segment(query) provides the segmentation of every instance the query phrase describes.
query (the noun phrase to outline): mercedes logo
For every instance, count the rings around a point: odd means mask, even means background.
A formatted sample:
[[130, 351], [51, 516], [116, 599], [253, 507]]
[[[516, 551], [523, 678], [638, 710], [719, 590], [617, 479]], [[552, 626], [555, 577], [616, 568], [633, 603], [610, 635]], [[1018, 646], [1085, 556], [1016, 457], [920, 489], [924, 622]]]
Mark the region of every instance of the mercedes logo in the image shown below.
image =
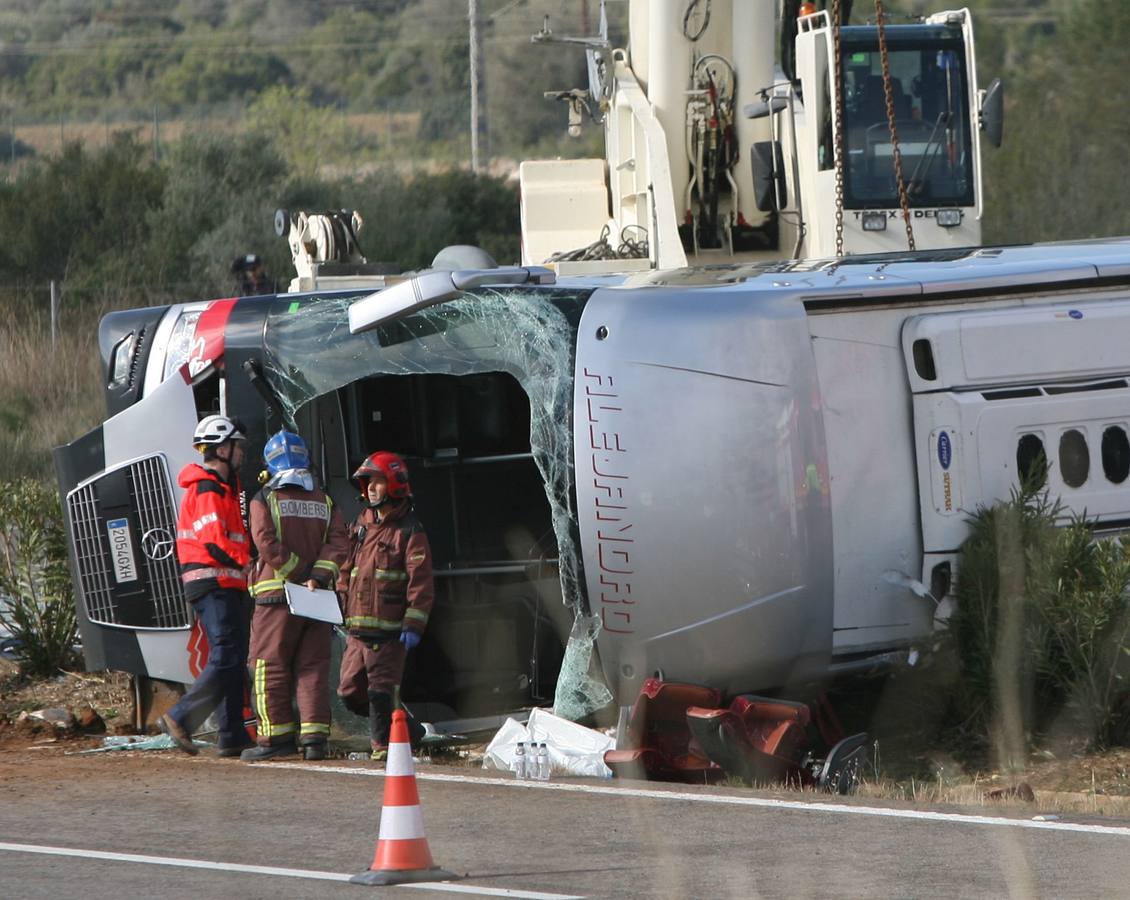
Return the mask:
[[168, 529], [158, 527], [147, 530], [142, 537], [142, 548], [147, 557], [154, 561], [166, 559], [172, 555], [175, 543], [172, 535]]

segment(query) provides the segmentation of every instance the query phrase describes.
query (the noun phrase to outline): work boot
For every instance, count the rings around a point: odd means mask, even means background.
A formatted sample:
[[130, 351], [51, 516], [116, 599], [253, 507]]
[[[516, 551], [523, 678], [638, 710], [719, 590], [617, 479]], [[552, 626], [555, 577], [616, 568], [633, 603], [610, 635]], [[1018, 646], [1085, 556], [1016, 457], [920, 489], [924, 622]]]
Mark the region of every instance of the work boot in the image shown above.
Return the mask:
[[234, 736], [234, 742], [228, 742], [222, 738], [218, 741], [215, 751], [215, 755], [220, 758], [239, 758], [244, 750], [255, 747], [256, 743], [250, 736], [245, 728], [240, 728]]
[[324, 760], [327, 756], [327, 742], [324, 740], [313, 739], [300, 741], [301, 750], [305, 760], [310, 761]]
[[254, 742], [221, 747], [217, 746], [215, 753], [216, 756], [222, 758], [230, 758], [241, 757], [243, 752], [257, 746]]
[[387, 751], [393, 706], [393, 698], [391, 694], [380, 692], [369, 692], [369, 717], [371, 745], [374, 751]]
[[243, 751], [240, 755], [241, 761], [248, 762], [262, 761], [283, 756], [294, 755], [297, 751], [293, 738], [274, 744], [261, 744]]
[[191, 735], [166, 713], [160, 719], [158, 723], [161, 730], [171, 738], [180, 750], [190, 755], [197, 755], [199, 750], [193, 742]]
[[373, 742], [371, 745], [371, 760], [376, 761], [387, 761], [388, 749], [387, 745], [383, 745]]

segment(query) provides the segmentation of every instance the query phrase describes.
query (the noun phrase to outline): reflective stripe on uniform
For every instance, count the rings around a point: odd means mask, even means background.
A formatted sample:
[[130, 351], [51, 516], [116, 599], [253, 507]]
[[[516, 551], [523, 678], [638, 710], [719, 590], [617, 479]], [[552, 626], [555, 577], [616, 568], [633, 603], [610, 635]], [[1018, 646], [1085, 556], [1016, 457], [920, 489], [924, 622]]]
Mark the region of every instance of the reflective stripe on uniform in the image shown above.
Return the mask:
[[327, 735], [331, 732], [329, 724], [321, 723], [300, 722], [299, 734], [304, 735], [318, 734]]
[[336, 563], [331, 560], [317, 560], [314, 564], [313, 568], [318, 569], [318, 568], [330, 571], [335, 580], [340, 576], [340, 568]]
[[404, 620], [387, 620], [369, 616], [350, 616], [345, 619], [345, 624], [347, 628], [355, 628], [369, 630], [375, 630], [397, 631], [401, 629]]
[[358, 575], [359, 571], [359, 567], [353, 567], [350, 572], [350, 579], [354, 578]]
[[375, 576], [378, 580], [395, 581], [407, 581], [408, 577], [407, 572], [403, 570], [392, 570], [377, 568], [373, 571]]
[[268, 502], [273, 522], [278, 540], [282, 542], [283, 536], [279, 505], [276, 495], [272, 490], [268, 495]]
[[429, 617], [427, 612], [414, 608], [408, 608], [405, 613], [405, 619], [411, 619], [426, 624]]
[[286, 563], [283, 564], [276, 572], [277, 575], [285, 579], [295, 570], [301, 561], [299, 556], [292, 552]]
[[253, 703], [258, 716], [257, 732], [266, 736], [271, 726], [266, 701], [266, 675], [267, 661], [256, 657], [252, 683]]
[[327, 543], [329, 539], [329, 534], [332, 522], [333, 508], [333, 500], [327, 493], [326, 498], [327, 509], [326, 514], [326, 523], [323, 538], [323, 544]]
[[243, 580], [243, 573], [241, 569], [221, 568], [214, 568], [210, 567], [191, 570], [180, 575], [182, 582], [191, 582], [209, 578], [218, 578], [225, 577]]
[[250, 586], [249, 590], [249, 594], [253, 597], [270, 592], [284, 590], [285, 582], [282, 578], [270, 578], [261, 580]]
[[278, 724], [272, 723], [269, 717], [267, 702], [267, 661], [258, 657], [255, 661], [253, 684], [254, 705], [258, 716], [257, 732], [259, 736], [270, 738], [294, 733], [296, 729], [295, 722], [290, 722]]

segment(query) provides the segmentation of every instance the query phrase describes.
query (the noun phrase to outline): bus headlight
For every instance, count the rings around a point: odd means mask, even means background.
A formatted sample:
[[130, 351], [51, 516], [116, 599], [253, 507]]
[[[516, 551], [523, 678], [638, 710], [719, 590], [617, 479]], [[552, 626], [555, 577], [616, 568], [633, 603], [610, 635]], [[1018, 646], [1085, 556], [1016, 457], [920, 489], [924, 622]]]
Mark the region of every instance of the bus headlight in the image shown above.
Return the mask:
[[202, 311], [183, 312], [178, 318], [169, 341], [164, 368], [163, 379], [166, 379], [189, 360], [196, 342], [196, 327]]

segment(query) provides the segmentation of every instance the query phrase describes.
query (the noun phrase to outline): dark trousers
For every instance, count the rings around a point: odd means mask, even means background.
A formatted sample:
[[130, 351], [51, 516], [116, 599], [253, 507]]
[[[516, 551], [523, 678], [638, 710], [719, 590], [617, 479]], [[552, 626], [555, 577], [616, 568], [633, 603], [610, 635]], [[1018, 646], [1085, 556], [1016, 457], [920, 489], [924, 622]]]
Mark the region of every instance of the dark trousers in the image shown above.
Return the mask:
[[192, 602], [194, 612], [201, 622], [209, 643], [209, 655], [205, 667], [193, 685], [168, 714], [174, 721], [191, 734], [199, 728], [214, 709], [217, 714], [219, 747], [233, 747], [250, 743], [243, 723], [248, 637], [247, 594], [241, 590], [219, 588]]

